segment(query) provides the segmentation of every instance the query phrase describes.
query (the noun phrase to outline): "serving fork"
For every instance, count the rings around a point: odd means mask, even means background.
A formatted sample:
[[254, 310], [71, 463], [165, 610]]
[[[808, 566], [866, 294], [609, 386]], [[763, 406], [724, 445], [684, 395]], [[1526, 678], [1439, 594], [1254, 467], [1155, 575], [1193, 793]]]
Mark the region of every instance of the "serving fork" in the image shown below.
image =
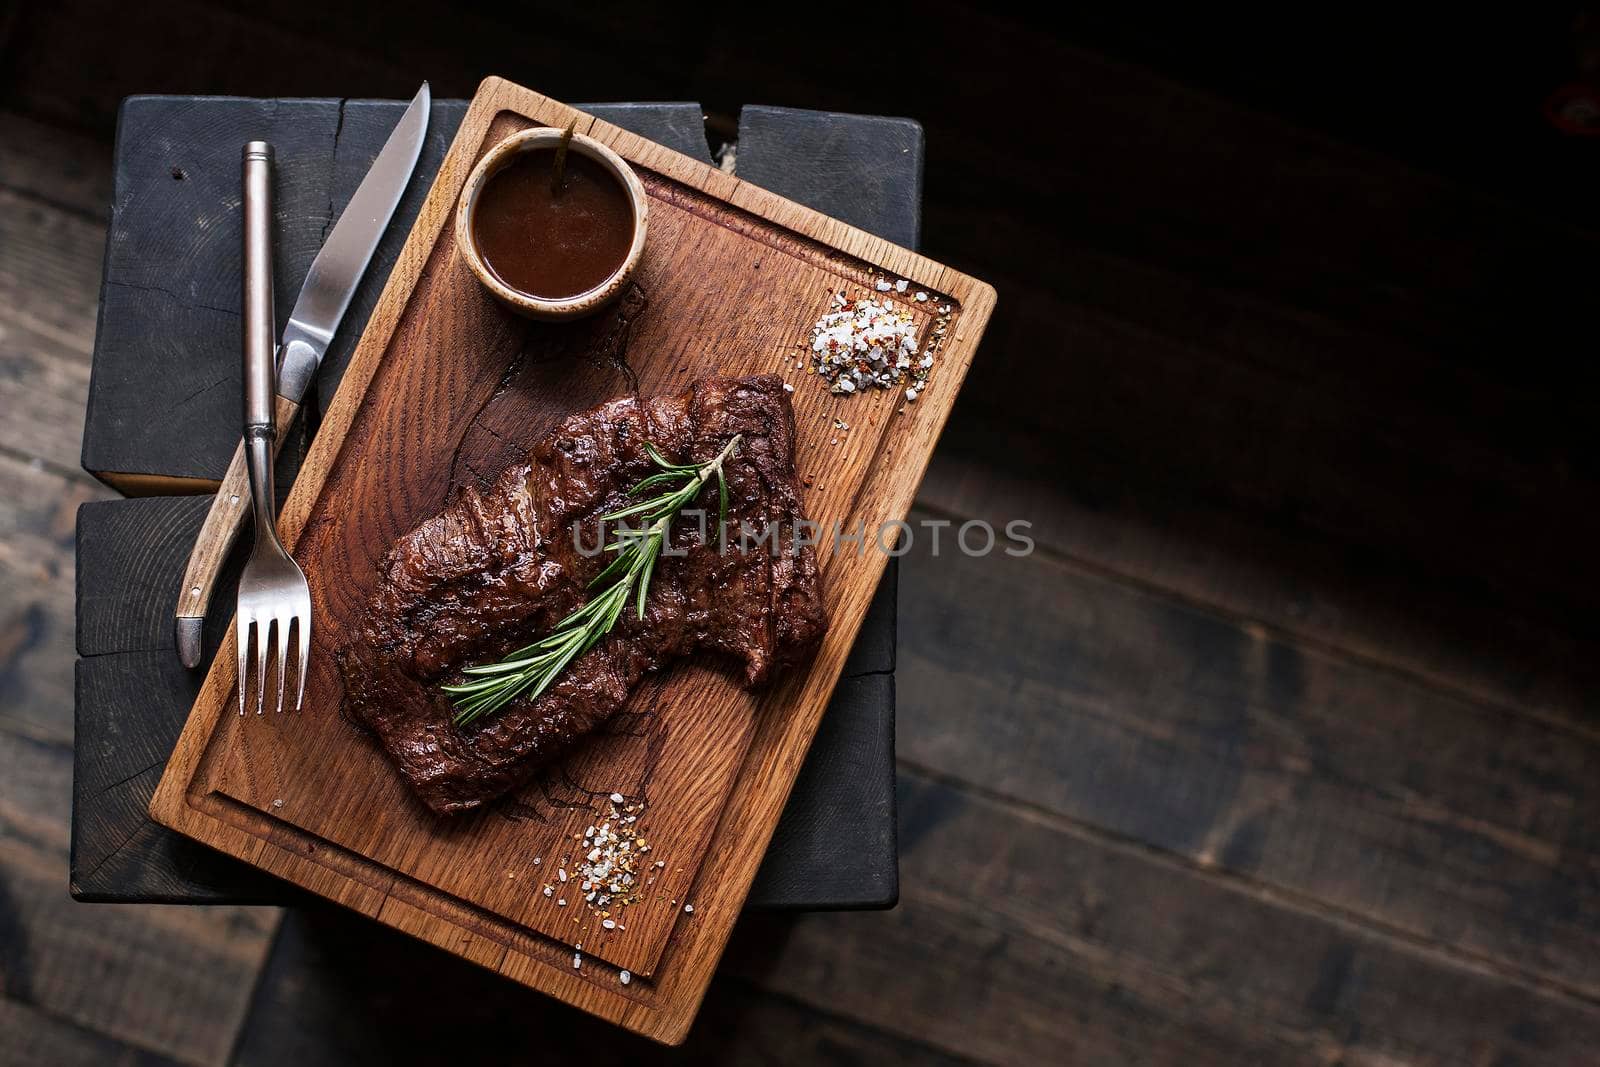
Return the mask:
[[298, 680], [295, 710], [300, 708], [303, 698], [310, 644], [311, 608], [309, 589], [304, 573], [283, 547], [276, 530], [274, 476], [275, 320], [272, 257], [272, 147], [265, 142], [251, 141], [243, 148], [243, 293], [244, 447], [255, 526], [253, 547], [239, 584], [235, 619], [240, 715], [245, 714], [249, 653], [252, 637], [256, 646], [256, 713], [263, 713], [270, 636], [276, 633], [276, 711], [282, 712], [291, 627], [298, 632]]

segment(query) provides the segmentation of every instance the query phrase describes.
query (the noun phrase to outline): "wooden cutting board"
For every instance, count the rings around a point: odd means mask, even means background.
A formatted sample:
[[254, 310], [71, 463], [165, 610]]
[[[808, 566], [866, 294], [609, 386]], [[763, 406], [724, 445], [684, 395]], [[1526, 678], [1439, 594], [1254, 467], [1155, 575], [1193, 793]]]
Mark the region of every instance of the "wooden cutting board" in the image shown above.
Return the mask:
[[[996, 299], [992, 287], [511, 83], [491, 77], [479, 88], [280, 517], [281, 535], [309, 575], [314, 603], [313, 652], [304, 710], [298, 714], [238, 717], [233, 647], [220, 650], [151, 804], [156, 820], [277, 875], [650, 1037], [674, 1044], [686, 1036], [888, 557], [871, 546], [873, 530], [905, 515]], [[825, 530], [866, 528], [868, 544], [819, 551], [832, 626], [813, 664], [750, 694], [717, 662], [685, 662], [646, 680], [605, 730], [509, 800], [468, 817], [435, 817], [416, 801], [368, 735], [343, 715], [336, 658], [377, 581], [379, 561], [395, 538], [442, 507], [456, 486], [493, 477], [563, 416], [621, 394], [682, 392], [698, 376], [778, 372], [793, 384], [805, 512]], [[461, 263], [451, 236], [454, 205], [473, 163], [499, 139], [531, 125], [565, 126], [570, 121], [633, 163], [650, 197], [650, 233], [634, 289], [609, 312], [577, 324], [533, 323], [506, 313]], [[837, 398], [804, 369], [810, 329], [838, 291], [871, 292], [880, 278], [910, 280], [906, 294], [889, 294], [915, 314], [924, 342], [945, 328], [929, 388], [912, 404], [897, 390]], [[654, 848], [646, 898], [616, 914], [609, 930], [556, 870], [574, 873], [585, 828], [606, 815], [613, 792], [643, 806], [639, 825]]]

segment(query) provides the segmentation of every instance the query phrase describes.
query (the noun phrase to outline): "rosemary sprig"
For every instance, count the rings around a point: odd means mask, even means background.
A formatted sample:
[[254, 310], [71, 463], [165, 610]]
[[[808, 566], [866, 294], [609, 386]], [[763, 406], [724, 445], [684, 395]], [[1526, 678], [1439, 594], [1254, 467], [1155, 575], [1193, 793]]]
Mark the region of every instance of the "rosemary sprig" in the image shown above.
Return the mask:
[[726, 521], [728, 494], [722, 464], [734, 453], [741, 437], [736, 434], [715, 458], [703, 464], [672, 464], [651, 444], [644, 447], [658, 470], [629, 489], [630, 497], [660, 489], [655, 495], [600, 517], [602, 523], [638, 517], [645, 523], [640, 529], [618, 529], [616, 538], [603, 549], [617, 554], [588, 586], [606, 588], [558, 623], [549, 635], [508, 655], [499, 662], [466, 668], [467, 681], [442, 687], [455, 705], [454, 723], [461, 727], [495, 711], [524, 693], [536, 700], [576, 658], [594, 646], [614, 626], [632, 594], [637, 604], [638, 618], [644, 619], [647, 594], [654, 567], [675, 518], [714, 474], [719, 488], [719, 530]]

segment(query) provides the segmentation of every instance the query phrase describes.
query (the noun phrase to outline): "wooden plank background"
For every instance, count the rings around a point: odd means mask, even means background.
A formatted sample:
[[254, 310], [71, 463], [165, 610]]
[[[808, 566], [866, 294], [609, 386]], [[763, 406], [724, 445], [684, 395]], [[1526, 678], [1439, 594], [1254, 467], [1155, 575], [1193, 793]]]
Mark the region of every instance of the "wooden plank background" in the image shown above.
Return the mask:
[[[901, 574], [902, 906], [892, 912], [743, 924], [686, 1055], [913, 1062], [1324, 1062], [1584, 1064], [1600, 1039], [1595, 718], [1593, 366], [1561, 362], [1591, 330], [1593, 142], [1556, 139], [1536, 116], [1546, 92], [1575, 75], [1567, 21], [1507, 18], [1475, 33], [1508, 42], [1489, 51], [1460, 24], [1419, 32], [1401, 12], [1361, 34], [1327, 20], [1293, 47], [1256, 52], [1218, 25], [1043, 23], [965, 12], [964, 47], [991, 62], [911, 83], [836, 78], [790, 17], [770, 38], [745, 10], [712, 31], [662, 12], [586, 34], [577, 12], [536, 27], [470, 8], [448, 26], [393, 23], [385, 51], [364, 45], [364, 18], [324, 5], [178, 4], [148, 12], [99, 0], [64, 0], [0, 16], [1, 380], [0, 581], [6, 581], [0, 759], [23, 760], [19, 736], [39, 741], [37, 771], [1, 775], [0, 867], [11, 899], [37, 901], [6, 915], [0, 1024], [35, 1062], [390, 1062], [370, 1036], [382, 1018], [424, 1016], [414, 974], [462, 976], [442, 954], [336, 918], [299, 919], [272, 948], [256, 914], [83, 908], [64, 900], [71, 508], [98, 490], [77, 471], [72, 413], [88, 363], [113, 110], [122, 93], [215, 91], [406, 96], [422, 68], [441, 95], [463, 93], [493, 67], [573, 99], [697, 97], [723, 113], [748, 100], [920, 115], [929, 127], [926, 249], [1000, 285], [1001, 311], [920, 496], [921, 516], [954, 520], [1028, 510], [1041, 550], [1027, 562], [907, 558]], [[561, 1040], [643, 1054], [545, 1000], [464, 984], [460, 1019], [515, 1015]], [[905, 24], [911, 46], [942, 57], [956, 9], [932, 3]], [[116, 966], [91, 990], [43, 962], [75, 952]], [[200, 991], [152, 980], [171, 961], [209, 978]], [[1351, 80], [1350, 57], [1372, 48], [1371, 78]], [[1046, 124], [1070, 150], [1031, 153]], [[341, 971], [340, 961], [369, 950], [385, 966]], [[258, 972], [263, 983], [248, 1025], [242, 992]], [[1032, 208], [1045, 188], [1062, 214], [1042, 220]], [[307, 59], [290, 74], [277, 59], [294, 47]]]

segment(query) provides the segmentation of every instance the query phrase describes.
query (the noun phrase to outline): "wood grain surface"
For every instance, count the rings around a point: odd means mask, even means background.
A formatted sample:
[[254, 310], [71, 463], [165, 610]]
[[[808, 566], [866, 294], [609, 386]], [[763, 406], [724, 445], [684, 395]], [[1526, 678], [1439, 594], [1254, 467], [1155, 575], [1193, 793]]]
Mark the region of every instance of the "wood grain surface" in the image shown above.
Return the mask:
[[[284, 509], [281, 532], [310, 575], [316, 612], [312, 669], [304, 715], [243, 719], [222, 713], [234, 682], [229, 650], [219, 653], [151, 806], [157, 820], [320, 893], [661, 1041], [685, 1036], [888, 557], [873, 550], [822, 555], [832, 627], [813, 666], [752, 695], [721, 671], [694, 664], [645, 683], [610, 728], [499, 809], [455, 821], [426, 815], [366, 737], [342, 719], [334, 657], [370, 594], [386, 547], [469, 480], [487, 481], [563, 415], [633, 389], [644, 395], [680, 391], [698, 376], [783, 371], [837, 289], [870, 290], [876, 272], [909, 279], [933, 299], [911, 307], [926, 340], [940, 302], [954, 307], [931, 389], [901, 414], [898, 392], [840, 400], [792, 367], [806, 513], [826, 531], [903, 518], [994, 303], [994, 290], [980, 282], [507, 82], [489, 78], [475, 97]], [[572, 120], [635, 164], [651, 198], [651, 243], [631, 294], [608, 313], [572, 327], [530, 323], [504, 313], [460, 264], [447, 227], [465, 174], [487, 147], [520, 128]], [[533, 857], [558, 866], [613, 791], [647, 803], [644, 826], [666, 864], [651, 896], [628, 909], [626, 927], [602, 933], [588, 915], [544, 897]], [[570, 946], [582, 942], [589, 966], [574, 970]], [[619, 967], [641, 975], [627, 988], [616, 982]]]

